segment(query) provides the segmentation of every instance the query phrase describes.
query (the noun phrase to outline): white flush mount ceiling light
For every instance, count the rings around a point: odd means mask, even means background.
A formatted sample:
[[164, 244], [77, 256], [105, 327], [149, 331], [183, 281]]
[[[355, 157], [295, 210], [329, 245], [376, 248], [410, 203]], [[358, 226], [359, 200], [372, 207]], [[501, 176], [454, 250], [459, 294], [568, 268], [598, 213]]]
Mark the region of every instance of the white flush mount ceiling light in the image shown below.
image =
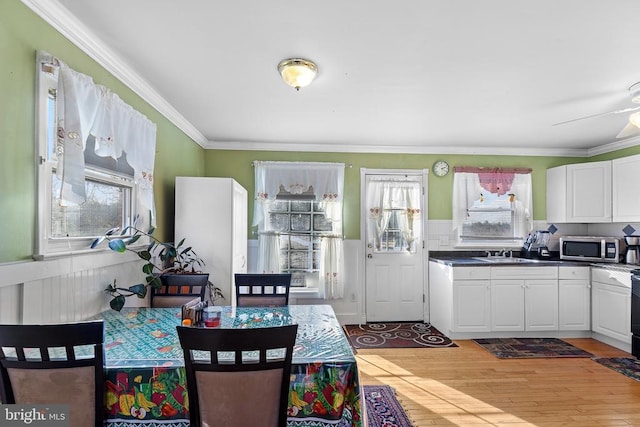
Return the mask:
[[317, 74], [318, 69], [315, 63], [309, 60], [297, 58], [290, 59], [285, 59], [278, 64], [278, 71], [286, 84], [298, 90], [302, 87], [308, 86], [313, 80]]

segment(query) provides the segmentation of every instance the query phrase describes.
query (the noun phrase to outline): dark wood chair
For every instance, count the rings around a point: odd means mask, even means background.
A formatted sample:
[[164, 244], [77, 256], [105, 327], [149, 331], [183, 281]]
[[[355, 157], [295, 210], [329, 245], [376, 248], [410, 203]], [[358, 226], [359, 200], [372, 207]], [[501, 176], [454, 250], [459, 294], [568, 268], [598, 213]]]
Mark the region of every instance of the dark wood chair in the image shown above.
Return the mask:
[[189, 275], [172, 274], [162, 277], [162, 286], [158, 288], [151, 287], [151, 296], [150, 303], [151, 307], [180, 307], [197, 297], [202, 301], [204, 300], [208, 282], [208, 275]]
[[189, 399], [190, 425], [194, 427], [218, 425], [228, 427], [286, 427], [290, 377], [293, 347], [294, 347], [298, 325], [248, 329], [220, 329], [177, 326], [177, 332], [183, 349]]
[[103, 426], [104, 416], [104, 324], [102, 320], [66, 324], [44, 325], [0, 325], [0, 399], [6, 404], [69, 404], [69, 423], [71, 427]]
[[236, 306], [264, 306], [271, 307], [288, 305], [291, 280], [292, 274], [235, 274]]

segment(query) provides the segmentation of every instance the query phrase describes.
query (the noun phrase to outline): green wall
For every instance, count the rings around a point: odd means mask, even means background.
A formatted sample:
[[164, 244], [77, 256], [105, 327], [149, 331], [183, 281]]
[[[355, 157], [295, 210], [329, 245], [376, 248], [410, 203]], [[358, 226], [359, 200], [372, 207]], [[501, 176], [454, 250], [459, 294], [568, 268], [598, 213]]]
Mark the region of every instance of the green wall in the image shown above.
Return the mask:
[[[387, 154], [386, 154], [282, 152], [206, 150], [205, 176], [224, 177], [233, 177], [249, 191], [249, 217], [252, 218], [253, 206], [254, 182], [253, 168], [250, 163], [255, 160], [290, 161], [315, 161], [351, 163], [352, 167], [345, 170], [345, 234], [348, 239], [360, 239], [360, 169], [430, 169], [435, 161], [441, 159], [445, 160], [452, 166], [507, 167], [528, 167], [532, 169], [534, 216], [535, 220], [544, 220], [546, 216], [546, 169], [557, 165], [588, 161], [583, 158], [482, 155]], [[435, 220], [447, 220], [452, 218], [452, 173], [440, 178], [430, 173], [428, 180], [428, 218]]]
[[204, 150], [137, 95], [80, 50], [18, 0], [1, 0], [0, 5], [0, 56], [2, 63], [0, 70], [0, 138], [3, 149], [0, 158], [0, 209], [2, 216], [0, 223], [0, 234], [2, 241], [0, 248], [0, 262], [6, 262], [30, 259], [35, 247], [36, 190], [35, 149], [35, 90], [36, 50], [44, 50], [59, 58], [75, 70], [92, 76], [95, 82], [111, 89], [125, 101], [157, 124], [157, 139], [154, 184], [158, 223], [158, 237], [172, 240], [173, 234], [174, 177], [180, 175], [202, 176], [204, 172]]

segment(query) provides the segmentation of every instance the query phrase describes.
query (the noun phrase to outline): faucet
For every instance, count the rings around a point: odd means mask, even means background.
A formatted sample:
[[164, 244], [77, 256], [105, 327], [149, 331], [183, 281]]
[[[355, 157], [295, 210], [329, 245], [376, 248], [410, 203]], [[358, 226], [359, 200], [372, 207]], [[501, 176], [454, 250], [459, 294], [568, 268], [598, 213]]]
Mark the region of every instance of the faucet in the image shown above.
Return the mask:
[[512, 257], [513, 255], [513, 251], [511, 250], [507, 251], [506, 248], [503, 248], [500, 252], [499, 250], [499, 255], [503, 257], [508, 257], [506, 256]]

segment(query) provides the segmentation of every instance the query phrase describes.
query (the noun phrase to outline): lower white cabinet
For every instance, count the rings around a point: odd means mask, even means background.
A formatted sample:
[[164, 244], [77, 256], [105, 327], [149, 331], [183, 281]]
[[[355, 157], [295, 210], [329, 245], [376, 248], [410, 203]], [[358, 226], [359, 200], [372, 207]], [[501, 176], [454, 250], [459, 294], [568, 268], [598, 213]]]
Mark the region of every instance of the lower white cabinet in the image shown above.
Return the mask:
[[453, 324], [451, 329], [455, 332], [487, 332], [491, 330], [491, 286], [489, 280], [453, 280], [453, 313], [452, 318]]
[[591, 328], [591, 294], [590, 267], [570, 266], [559, 266], [559, 273], [558, 289], [559, 295], [559, 329], [567, 331], [589, 331]]
[[592, 274], [592, 331], [627, 344], [631, 344], [631, 302], [630, 273], [620, 273], [613, 270], [593, 269]]
[[491, 291], [492, 323], [491, 327], [493, 331], [549, 331], [558, 330], [558, 267], [492, 267], [491, 272]]
[[431, 324], [446, 335], [453, 336], [457, 333], [464, 333], [489, 332], [491, 327], [490, 318], [491, 314], [490, 307], [490, 270], [486, 267], [453, 267], [430, 261], [429, 266], [430, 317]]

